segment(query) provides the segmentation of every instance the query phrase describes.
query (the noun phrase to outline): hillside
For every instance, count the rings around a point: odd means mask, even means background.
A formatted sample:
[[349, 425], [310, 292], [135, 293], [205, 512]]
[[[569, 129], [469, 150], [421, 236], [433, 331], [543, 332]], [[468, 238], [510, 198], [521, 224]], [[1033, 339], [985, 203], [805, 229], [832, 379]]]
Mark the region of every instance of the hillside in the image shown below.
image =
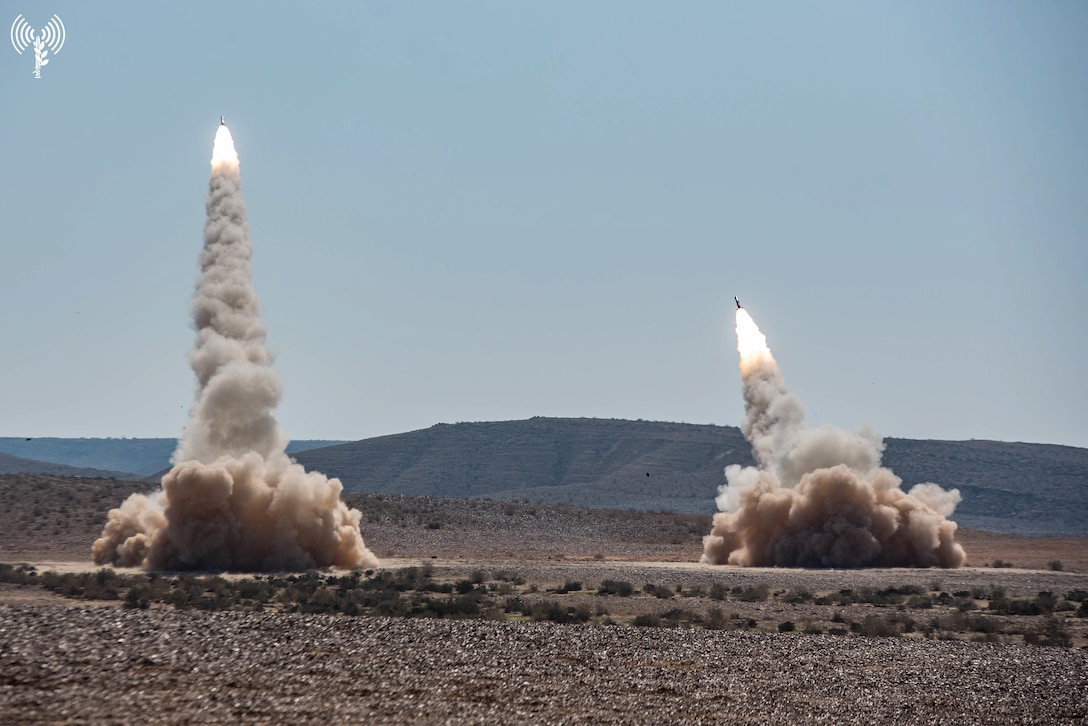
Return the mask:
[[[487, 500], [356, 493], [344, 493], [344, 502], [362, 512], [361, 530], [368, 546], [381, 558], [417, 558], [461, 563], [467, 573], [485, 563], [554, 563], [696, 562], [702, 552], [702, 538], [709, 530], [711, 517], [704, 515], [580, 508]], [[148, 493], [158, 488], [151, 483], [57, 476], [0, 474], [0, 562], [89, 560], [91, 543], [101, 534], [108, 512], [134, 493]], [[1080, 586], [1060, 581], [1074, 573], [1088, 573], [1088, 537], [1025, 537], [962, 529], [957, 537], [969, 553], [969, 566], [984, 567], [999, 559], [1036, 572], [1018, 586], [1007, 577], [1009, 570], [996, 568], [984, 577], [1019, 597], [1052, 587], [1055, 591]], [[943, 572], [938, 577], [959, 590], [980, 574]], [[924, 585], [934, 579], [933, 570], [918, 571]], [[578, 579], [576, 572], [568, 572], [549, 582]], [[831, 575], [829, 570], [812, 570], [825, 583]], [[1054, 559], [1064, 563], [1061, 573], [1049, 569]], [[739, 577], [736, 568], [727, 568], [733, 580]], [[817, 589], [812, 581], [795, 584]]]
[[[14, 437], [0, 437], [0, 451], [14, 456], [80, 468], [91, 468], [105, 470], [109, 472], [129, 472], [143, 476], [148, 476], [169, 468], [171, 456], [177, 445], [177, 438], [68, 438], [46, 437], [36, 438]], [[287, 448], [288, 453], [342, 443], [334, 440], [299, 440], [290, 442]], [[45, 469], [33, 473], [57, 473]]]
[[704, 512], [715, 495], [725, 464], [737, 462], [752, 463], [747, 445], [737, 428], [668, 423], [596, 419], [559, 419], [538, 417], [523, 421], [441, 424], [422, 430], [303, 452], [294, 457], [307, 466], [341, 478], [348, 490], [448, 497], [482, 497], [595, 507]]
[[929, 480], [960, 489], [963, 499], [954, 518], [963, 525], [984, 530], [1033, 535], [1088, 534], [1088, 449], [1054, 445], [973, 440], [950, 441], [887, 439], [884, 462], [908, 484]]
[[[714, 511], [713, 501], [728, 463], [752, 464], [748, 445], [735, 427], [623, 420], [535, 418], [521, 421], [443, 424], [417, 431], [316, 448], [327, 441], [295, 441], [287, 448], [303, 465], [342, 479], [348, 491], [535, 502], [589, 507], [708, 514]], [[960, 489], [964, 499], [954, 518], [963, 526], [998, 532], [1034, 535], [1088, 535], [1088, 449], [1052, 445], [977, 441], [936, 441], [887, 438], [884, 460], [904, 481], [905, 488], [925, 480]], [[114, 439], [10, 438], [0, 440], [0, 472], [130, 479], [166, 469], [175, 439]]]
[[[475, 497], [592, 507], [710, 513], [726, 464], [751, 464], [749, 448], [736, 427], [599, 419], [535, 418], [521, 421], [441, 424], [426, 429], [311, 450], [295, 455], [300, 464], [340, 478], [348, 491], [455, 497]], [[1036, 535], [1088, 535], [1088, 450], [1061, 446], [983, 441], [952, 442], [887, 439], [885, 461], [904, 481], [905, 488], [925, 480], [960, 489], [965, 499], [954, 516], [960, 525], [1000, 532]]]
[[87, 467], [76, 467], [13, 456], [5, 453], [0, 453], [0, 474], [34, 474], [58, 476], [104, 479], [133, 480], [139, 478], [131, 473], [104, 470]]

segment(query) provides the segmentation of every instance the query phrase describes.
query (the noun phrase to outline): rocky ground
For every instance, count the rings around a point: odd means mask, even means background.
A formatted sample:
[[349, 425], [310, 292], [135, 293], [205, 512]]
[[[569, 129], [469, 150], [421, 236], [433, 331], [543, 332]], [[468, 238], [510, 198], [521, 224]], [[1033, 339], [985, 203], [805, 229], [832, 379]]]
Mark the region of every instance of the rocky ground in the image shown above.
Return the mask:
[[[977, 532], [962, 537], [973, 565], [1016, 563], [1017, 567], [973, 567], [960, 570], [823, 570], [713, 568], [697, 564], [705, 518], [666, 514], [608, 512], [481, 501], [373, 497], [354, 500], [365, 512], [363, 535], [393, 572], [425, 568], [436, 583], [474, 583], [485, 620], [303, 614], [304, 600], [273, 599], [259, 606], [243, 600], [218, 613], [153, 601], [146, 609], [124, 607], [124, 600], [75, 600], [34, 584], [0, 583], [0, 723], [310, 723], [353, 720], [381, 723], [1081, 723], [1088, 719], [1088, 622], [1063, 595], [1088, 589], [1088, 543], [1082, 538], [1025, 539]], [[51, 478], [0, 479], [0, 563], [34, 562], [39, 571], [89, 571], [88, 549], [109, 508], [134, 489], [131, 483]], [[1043, 591], [1055, 593], [1061, 605], [1035, 617], [990, 612], [997, 595], [1034, 603]], [[589, 618], [583, 625], [532, 621], [532, 604]], [[927, 607], [904, 598], [880, 606], [874, 595], [885, 588], [912, 588], [933, 602]], [[1027, 645], [1047, 641], [1047, 627], [1058, 627], [1070, 646]], [[631, 584], [629, 596], [598, 592], [605, 580]], [[863, 595], [857, 602], [818, 604], [844, 590]], [[523, 610], [503, 608], [511, 598], [523, 602]], [[890, 624], [889, 637], [870, 637]]]
[[[702, 553], [702, 537], [710, 531], [708, 516], [632, 511], [602, 510], [491, 501], [386, 495], [345, 494], [343, 499], [363, 512], [362, 532], [368, 546], [380, 557], [435, 557], [517, 562], [566, 558], [617, 560], [695, 562]], [[153, 491], [154, 485], [122, 481], [30, 475], [0, 475], [0, 561], [12, 562], [27, 559], [88, 560], [91, 544], [101, 532], [108, 510], [121, 504], [131, 493]], [[1016, 567], [1043, 570], [1058, 561], [1066, 572], [1088, 572], [1088, 537], [1024, 537], [961, 529], [956, 538], [966, 547], [970, 566], [985, 567], [997, 561]]]
[[456, 620], [420, 620], [253, 613], [214, 613], [37, 606], [0, 606], [0, 719], [5, 723], [79, 722], [98, 723], [234, 723], [238, 722], [321, 723], [361, 720], [372, 723], [957, 723], [1078, 723], [1088, 719], [1088, 677], [1084, 651], [954, 642], [588, 626]]

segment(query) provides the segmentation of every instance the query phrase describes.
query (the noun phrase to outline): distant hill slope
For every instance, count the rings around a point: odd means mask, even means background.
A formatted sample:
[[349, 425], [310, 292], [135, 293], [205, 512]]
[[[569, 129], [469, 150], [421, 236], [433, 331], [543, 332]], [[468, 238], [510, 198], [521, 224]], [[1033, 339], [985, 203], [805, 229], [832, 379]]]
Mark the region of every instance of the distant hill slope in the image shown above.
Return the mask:
[[[620, 420], [535, 418], [522, 421], [440, 424], [427, 429], [301, 452], [294, 457], [306, 466], [340, 478], [348, 491], [561, 503], [591, 507], [711, 513], [726, 464], [752, 464], [750, 448], [736, 427]], [[904, 479], [904, 489], [925, 480], [960, 489], [964, 499], [954, 518], [963, 526], [1019, 534], [1088, 535], [1088, 449], [1048, 445], [974, 441], [955, 442], [888, 439], [884, 462]]]
[[984, 530], [1033, 535], [1088, 535], [1088, 449], [1056, 445], [1004, 442], [981, 440], [956, 441], [916, 440], [888, 438], [883, 462], [908, 484], [931, 481], [959, 489], [964, 499], [953, 518], [965, 526]]
[[483, 497], [612, 508], [673, 509], [678, 505], [687, 510], [704, 511], [714, 496], [725, 465], [735, 461], [751, 462], [748, 445], [735, 428], [683, 424], [594, 419], [537, 418], [522, 421], [442, 424], [427, 429], [303, 452], [294, 457], [306, 466], [340, 478], [348, 490], [451, 497]]
[[[287, 448], [303, 465], [341, 479], [349, 491], [525, 501], [604, 508], [710, 513], [727, 463], [752, 464], [749, 446], [735, 427], [621, 420], [535, 418], [521, 421], [441, 424], [422, 430], [317, 448], [328, 441], [295, 441]], [[903, 479], [905, 488], [924, 480], [959, 488], [964, 498], [954, 517], [962, 526], [1016, 534], [1088, 535], [1088, 449], [1050, 445], [980, 441], [942, 441], [887, 439], [884, 463]], [[176, 444], [175, 439], [76, 439], [1, 438], [0, 472], [131, 479], [165, 469]]]
[[[104, 470], [130, 472], [144, 476], [150, 475], [169, 467], [169, 460], [177, 445], [177, 440], [172, 438], [62, 438], [48, 437], [27, 439], [23, 437], [0, 437], [0, 451], [15, 456], [77, 467], [90, 467]], [[300, 440], [289, 443], [287, 451], [292, 452], [344, 443], [336, 440]]]
[[0, 453], [0, 474], [35, 474], [70, 477], [128, 480], [137, 480], [137, 476], [131, 473], [114, 471], [108, 471], [86, 467], [76, 467], [13, 456], [5, 453]]

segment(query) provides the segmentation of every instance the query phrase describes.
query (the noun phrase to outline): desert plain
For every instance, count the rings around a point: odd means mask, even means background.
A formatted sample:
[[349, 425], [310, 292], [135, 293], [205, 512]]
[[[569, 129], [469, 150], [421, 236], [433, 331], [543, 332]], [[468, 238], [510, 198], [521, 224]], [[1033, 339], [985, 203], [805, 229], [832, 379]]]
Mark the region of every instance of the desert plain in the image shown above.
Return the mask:
[[130, 482], [38, 476], [0, 476], [0, 723], [616, 723], [1083, 723], [1088, 717], [1088, 537], [1028, 538], [970, 530], [958, 532], [969, 559], [964, 569], [819, 569], [718, 567], [700, 564], [701, 539], [711, 525], [708, 516], [573, 508], [477, 500], [346, 494], [345, 499], [363, 512], [362, 533], [383, 563], [377, 570], [294, 573], [148, 573], [93, 566], [89, 552], [109, 509], [143, 486]]

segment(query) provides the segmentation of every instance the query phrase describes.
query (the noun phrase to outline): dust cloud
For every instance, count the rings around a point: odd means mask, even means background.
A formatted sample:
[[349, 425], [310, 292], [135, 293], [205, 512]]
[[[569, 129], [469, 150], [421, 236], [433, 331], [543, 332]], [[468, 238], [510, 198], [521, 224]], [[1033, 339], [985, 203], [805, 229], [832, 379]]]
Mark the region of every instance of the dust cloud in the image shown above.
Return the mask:
[[958, 490], [946, 490], [933, 483], [919, 483], [904, 493], [901, 479], [881, 464], [884, 445], [881, 436], [868, 425], [854, 434], [829, 425], [806, 429], [801, 401], [790, 392], [763, 335], [745, 309], [737, 307], [736, 324], [745, 407], [742, 432], [751, 444], [757, 467], [728, 466], [725, 471], [727, 483], [720, 488], [711, 533], [704, 537], [703, 563], [750, 566], [855, 567], [881, 566], [960, 567], [966, 562], [964, 550], [954, 539], [957, 523], [948, 519], [961, 499]]
[[203, 248], [199, 259], [200, 273], [191, 310], [197, 334], [189, 361], [199, 383], [190, 419], [172, 459], [173, 467], [162, 479], [162, 489], [151, 495], [134, 494], [110, 514], [101, 537], [91, 547], [95, 563], [143, 567], [156, 570], [294, 570], [328, 566], [347, 568], [379, 564], [359, 532], [361, 512], [348, 508], [340, 498], [342, 484], [291, 461], [284, 451], [287, 441], [274, 415], [282, 393], [282, 381], [274, 369], [251, 272], [252, 253], [237, 155], [229, 129], [221, 123], [214, 142]]

